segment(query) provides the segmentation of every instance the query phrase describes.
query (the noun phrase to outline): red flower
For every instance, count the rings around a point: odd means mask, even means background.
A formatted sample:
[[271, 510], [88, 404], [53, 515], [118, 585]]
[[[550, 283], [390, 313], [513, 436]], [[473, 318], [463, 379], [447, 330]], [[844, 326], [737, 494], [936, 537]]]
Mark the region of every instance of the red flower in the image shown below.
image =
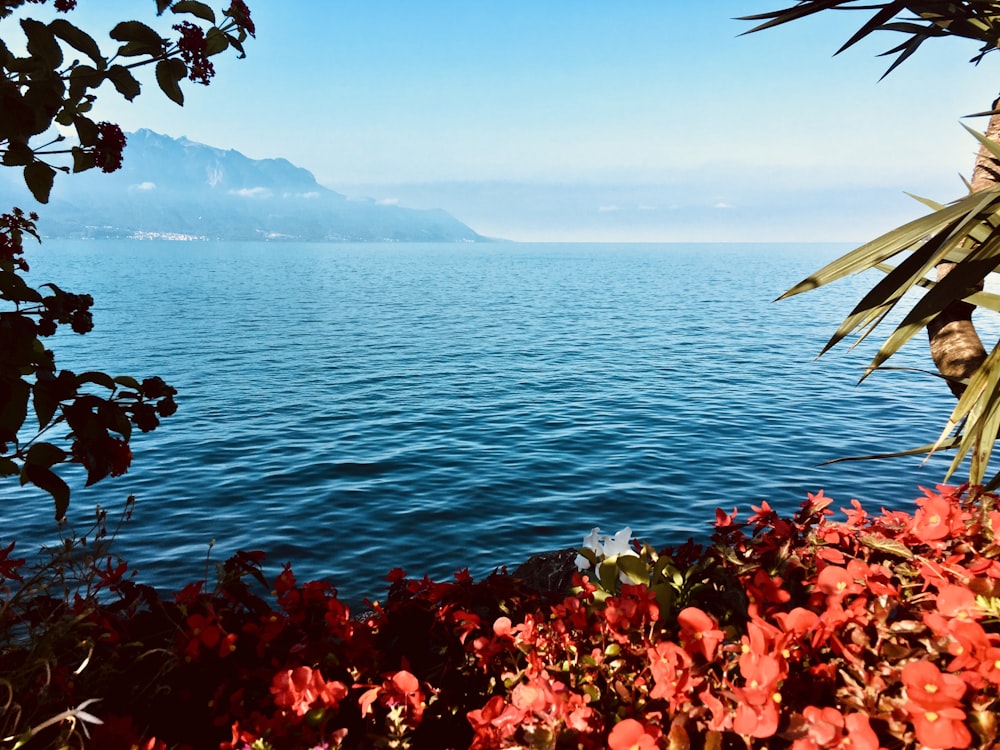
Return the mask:
[[840, 711], [833, 707], [825, 707], [807, 706], [802, 713], [806, 726], [807, 736], [796, 741], [793, 745], [793, 750], [811, 750], [815, 748], [823, 748], [832, 747], [834, 742], [840, 743], [843, 735], [844, 718]]
[[21, 558], [15, 559], [8, 559], [15, 546], [16, 540], [2, 550], [0, 550], [0, 580], [5, 578], [12, 580], [23, 581], [23, 577], [16, 570], [25, 564], [25, 559]]
[[502, 696], [497, 695], [492, 697], [482, 709], [467, 712], [467, 719], [474, 730], [475, 736], [469, 750], [475, 750], [501, 747], [503, 740], [510, 737], [516, 733], [524, 716], [523, 712], [511, 705], [507, 705]]
[[511, 702], [517, 708], [526, 713], [535, 714], [543, 714], [548, 712], [554, 700], [554, 696], [544, 683], [536, 681], [532, 683], [520, 683], [515, 686], [511, 694]]
[[801, 607], [796, 607], [788, 612], [779, 612], [774, 615], [781, 628], [786, 634], [793, 635], [800, 638], [814, 629], [819, 622], [820, 618], [815, 612]]
[[901, 675], [909, 702], [906, 707], [914, 726], [917, 738], [923, 745], [935, 748], [966, 748], [971, 742], [971, 736], [965, 724], [966, 715], [960, 706], [966, 690], [966, 683], [959, 676], [942, 673], [932, 662], [909, 662], [903, 669]]
[[728, 729], [730, 721], [730, 715], [722, 701], [707, 688], [697, 695], [699, 700], [704, 706], [708, 708], [711, 714], [711, 718], [707, 720], [707, 726], [710, 731], [720, 732]]
[[740, 734], [758, 738], [766, 738], [771, 737], [776, 733], [780, 720], [778, 705], [780, 701], [780, 695], [776, 693], [758, 704], [750, 704], [742, 699], [742, 695], [738, 690], [738, 696], [741, 700], [737, 706], [733, 722], [733, 730]]
[[713, 618], [702, 610], [695, 607], [686, 607], [677, 616], [677, 621], [680, 628], [680, 639], [685, 649], [690, 654], [701, 654], [708, 661], [713, 661], [718, 645], [724, 640], [724, 635]]
[[250, 16], [250, 11], [246, 5], [242, 0], [232, 0], [230, 7], [224, 14], [232, 18], [238, 26], [246, 30], [251, 36], [255, 36], [255, 26]]
[[191, 614], [186, 619], [191, 636], [184, 650], [185, 655], [189, 660], [197, 658], [202, 648], [216, 649], [224, 633], [217, 623], [213, 615]]
[[318, 702], [321, 706], [335, 708], [348, 694], [346, 686], [338, 681], [326, 682], [319, 671], [306, 666], [302, 666], [279, 672], [274, 676], [270, 690], [274, 697], [275, 704], [282, 708], [287, 708], [300, 717], [309, 712], [314, 704]]
[[650, 693], [650, 698], [668, 700], [672, 710], [676, 711], [696, 684], [691, 675], [692, 660], [690, 655], [671, 641], [657, 643], [655, 648], [648, 649], [649, 667], [655, 684]]
[[198, 26], [187, 21], [184, 21], [171, 27], [182, 34], [177, 42], [182, 60], [187, 64], [189, 80], [208, 85], [215, 72], [214, 65], [208, 58], [206, 38], [203, 30]]
[[816, 582], [816, 588], [824, 593], [830, 598], [837, 600], [851, 594], [859, 593], [864, 590], [856, 581], [851, 572], [839, 566], [829, 565], [820, 572]]
[[234, 633], [230, 633], [223, 637], [219, 645], [218, 652], [220, 657], [225, 657], [236, 651], [236, 647], [237, 635]]
[[856, 528], [861, 528], [867, 523], [869, 515], [863, 508], [860, 502], [855, 499], [851, 499], [851, 509], [841, 508], [847, 517], [846, 526]]
[[412, 727], [417, 726], [422, 719], [424, 710], [426, 706], [426, 697], [421, 689], [419, 679], [407, 670], [400, 670], [384, 681], [382, 685], [369, 688], [359, 699], [362, 717], [372, 713], [372, 707], [377, 699], [385, 706], [404, 706], [408, 720], [408, 724]]
[[391, 583], [397, 583], [404, 580], [406, 576], [404, 569], [400, 567], [396, 567], [389, 571], [389, 572], [386, 576], [386, 580]]
[[112, 569], [112, 559], [109, 555], [106, 562], [106, 566], [103, 571], [95, 565], [91, 568], [100, 580], [95, 587], [95, 591], [105, 587], [109, 587], [113, 590], [119, 586], [126, 571], [128, 566], [127, 562], [121, 562]]
[[922, 708], [910, 711], [917, 739], [923, 746], [936, 749], [967, 748], [971, 743], [972, 739], [969, 731], [965, 724], [966, 713], [959, 708], [952, 707], [936, 709]]
[[632, 718], [626, 718], [615, 725], [608, 737], [608, 750], [654, 750], [658, 747], [657, 740], [662, 735], [658, 728], [645, 725]]
[[958, 676], [940, 672], [936, 665], [928, 661], [915, 661], [909, 663], [902, 669], [901, 677], [910, 701], [925, 709], [935, 709], [959, 705], [966, 691], [966, 683]]
[[978, 672], [984, 676], [987, 680], [996, 685], [1000, 685], [1000, 647], [994, 647], [990, 646], [984, 653], [978, 666]]
[[420, 687], [420, 682], [413, 674], [406, 670], [400, 670], [393, 675], [384, 687], [384, 691], [389, 697], [389, 704], [401, 704], [407, 706], [407, 712], [414, 724], [420, 723], [425, 705], [425, 697]]
[[939, 591], [936, 601], [938, 610], [943, 616], [963, 620], [972, 620], [979, 619], [983, 614], [977, 604], [975, 595], [971, 590], [964, 586], [949, 584], [943, 584], [939, 586]]
[[774, 610], [780, 605], [790, 601], [791, 596], [785, 588], [782, 577], [769, 575], [766, 570], [758, 568], [755, 572], [752, 581], [745, 581], [746, 590], [750, 605], [748, 609], [750, 614], [758, 616], [768, 613]]
[[841, 745], [857, 750], [879, 750], [880, 744], [878, 737], [870, 725], [869, 717], [861, 713], [853, 713], [845, 717], [845, 737]]
[[851, 750], [878, 750], [880, 746], [879, 739], [871, 728], [868, 715], [855, 712], [845, 717], [836, 708], [809, 706], [803, 710], [803, 718], [806, 723], [806, 735], [796, 740], [792, 746], [792, 750], [818, 750], [822, 748], [851, 748]]
[[937, 541], [946, 538], [951, 532], [954, 519], [955, 507], [948, 497], [932, 493], [925, 490], [926, 496], [915, 501], [919, 508], [914, 515], [910, 532], [918, 539], [925, 542]]
[[989, 636], [980, 624], [974, 620], [954, 618], [948, 619], [935, 612], [924, 614], [923, 621], [937, 635], [948, 639], [948, 653], [955, 657], [948, 665], [948, 672], [956, 672], [966, 669], [977, 670], [983, 653], [991, 646]]
[[104, 173], [111, 173], [121, 168], [124, 149], [126, 145], [126, 137], [118, 125], [110, 122], [99, 122], [97, 126], [97, 140], [93, 147], [96, 164]]

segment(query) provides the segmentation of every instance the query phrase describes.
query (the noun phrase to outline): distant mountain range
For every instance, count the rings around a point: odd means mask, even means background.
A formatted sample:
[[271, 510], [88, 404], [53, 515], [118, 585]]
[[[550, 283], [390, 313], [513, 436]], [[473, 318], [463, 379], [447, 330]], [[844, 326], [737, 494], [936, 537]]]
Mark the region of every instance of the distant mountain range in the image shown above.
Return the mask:
[[38, 210], [43, 215], [39, 227], [45, 236], [68, 238], [147, 238], [245, 240], [482, 242], [487, 240], [443, 210], [418, 210], [378, 203], [371, 199], [351, 199], [318, 184], [310, 172], [283, 159], [251, 159], [237, 151], [215, 148], [183, 138], [176, 139], [145, 129], [129, 134], [123, 168], [108, 175], [95, 170], [56, 179], [50, 203]]

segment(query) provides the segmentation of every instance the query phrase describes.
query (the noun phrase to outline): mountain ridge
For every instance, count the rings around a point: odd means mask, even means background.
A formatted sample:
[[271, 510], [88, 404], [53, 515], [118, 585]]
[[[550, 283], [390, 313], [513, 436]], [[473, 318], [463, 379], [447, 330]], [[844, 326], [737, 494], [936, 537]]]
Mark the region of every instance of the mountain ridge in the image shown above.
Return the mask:
[[352, 199], [319, 184], [311, 172], [282, 158], [253, 159], [236, 150], [218, 148], [181, 137], [176, 139], [144, 128], [129, 134], [122, 169], [108, 175], [92, 170], [56, 182], [49, 204], [39, 209], [43, 220], [38, 224], [44, 236], [66, 238], [136, 238], [376, 242], [490, 242], [442, 209], [420, 210], [378, 203], [371, 199]]

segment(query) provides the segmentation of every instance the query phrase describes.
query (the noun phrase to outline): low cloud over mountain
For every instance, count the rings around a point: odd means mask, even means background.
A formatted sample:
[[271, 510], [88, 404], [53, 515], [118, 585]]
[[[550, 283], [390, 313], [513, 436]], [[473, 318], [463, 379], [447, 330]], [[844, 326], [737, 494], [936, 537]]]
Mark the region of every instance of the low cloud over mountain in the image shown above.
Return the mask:
[[39, 210], [43, 217], [39, 227], [46, 236], [103, 238], [118, 237], [158, 237], [253, 240], [476, 242], [486, 240], [443, 210], [417, 210], [367, 199], [354, 200], [319, 185], [311, 173], [283, 159], [253, 160], [236, 151], [215, 148], [183, 138], [176, 139], [144, 129], [129, 135], [122, 170], [106, 175], [95, 170], [57, 179], [50, 203]]

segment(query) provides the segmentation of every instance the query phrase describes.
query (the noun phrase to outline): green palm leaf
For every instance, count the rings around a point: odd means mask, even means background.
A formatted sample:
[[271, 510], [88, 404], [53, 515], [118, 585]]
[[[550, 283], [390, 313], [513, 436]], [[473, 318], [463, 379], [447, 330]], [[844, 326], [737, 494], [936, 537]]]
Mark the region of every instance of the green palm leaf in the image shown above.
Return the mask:
[[974, 484], [981, 484], [1000, 426], [1000, 392], [997, 387], [1000, 382], [1000, 343], [993, 349], [980, 367], [969, 380], [968, 386], [956, 405], [946, 425], [931, 452], [947, 447], [948, 437], [961, 424], [962, 428], [955, 456], [946, 474], [946, 480], [958, 469], [966, 456], [971, 456], [969, 481]]
[[928, 293], [921, 297], [882, 346], [869, 367], [873, 369], [878, 367], [915, 335], [921, 331], [954, 300], [963, 298], [991, 272], [1000, 264], [1000, 232], [994, 231], [990, 238], [981, 244], [939, 282], [930, 282]]
[[[1000, 295], [981, 291], [984, 280], [1000, 267], [1000, 185], [973, 193], [968, 180], [969, 194], [947, 205], [914, 196], [932, 211], [847, 253], [787, 290], [779, 300], [832, 283], [842, 278], [875, 269], [885, 274], [858, 302], [821, 351], [821, 355], [852, 334], [859, 343], [880, 327], [897, 308], [921, 290], [867, 367], [862, 379], [877, 369], [887, 369], [883, 364], [958, 299], [1000, 313]], [[879, 30], [903, 36], [903, 40], [883, 53], [894, 58], [886, 74], [906, 60], [928, 39], [947, 36], [968, 38], [981, 44], [975, 63], [1000, 46], [1000, 0], [798, 0], [787, 7], [741, 19], [760, 22], [747, 33], [760, 31], [830, 10], [868, 11], [869, 17], [839, 49], [838, 54]], [[964, 382], [965, 388], [940, 436], [933, 445], [888, 455], [909, 455], [953, 448], [956, 454], [947, 473], [949, 478], [968, 458], [970, 482], [981, 484], [1000, 429], [1000, 349], [995, 346], [978, 370]], [[994, 161], [1000, 164], [1000, 145], [967, 127]], [[936, 266], [944, 261], [952, 264], [938, 281], [928, 278]], [[990, 480], [989, 489], [1000, 487], [1000, 471]]]
[[[969, 195], [952, 203], [937, 211], [914, 220], [863, 245], [835, 260], [801, 281], [780, 296], [779, 300], [821, 287], [834, 281], [874, 268], [879, 264], [924, 242], [930, 237], [936, 235], [953, 223], [960, 222], [972, 212], [977, 213], [982, 210], [981, 205], [991, 203], [983, 196], [989, 194], [1000, 200], [1000, 186], [997, 189]], [[948, 261], [958, 258], [948, 257]]]

